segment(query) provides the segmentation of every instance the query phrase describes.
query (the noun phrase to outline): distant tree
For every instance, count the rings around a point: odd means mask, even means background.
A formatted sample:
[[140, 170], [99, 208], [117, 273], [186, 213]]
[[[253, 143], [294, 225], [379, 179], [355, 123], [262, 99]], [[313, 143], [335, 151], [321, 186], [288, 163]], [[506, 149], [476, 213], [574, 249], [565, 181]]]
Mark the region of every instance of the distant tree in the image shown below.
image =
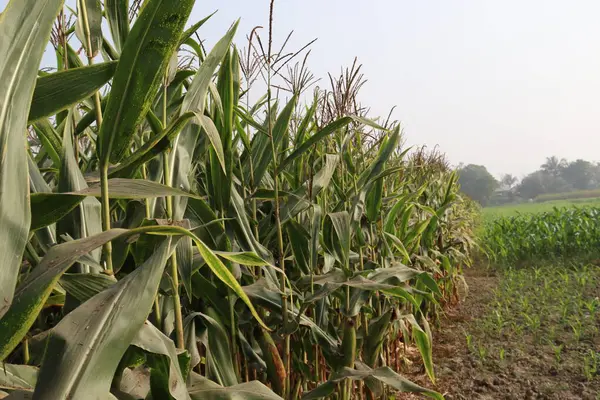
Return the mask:
[[499, 184], [495, 178], [490, 174], [484, 166], [480, 165], [469, 164], [458, 169], [459, 177], [459, 183], [463, 192], [472, 199], [484, 206], [488, 203], [496, 188], [498, 188]]
[[576, 190], [586, 190], [591, 188], [594, 180], [594, 165], [588, 161], [580, 159], [570, 163], [569, 163], [561, 168], [561, 177]]
[[538, 170], [524, 177], [516, 189], [520, 196], [525, 199], [532, 199], [542, 194], [551, 193], [558, 193], [570, 191], [573, 188], [560, 176], [556, 176], [543, 170]]
[[512, 189], [515, 184], [516, 184], [518, 180], [514, 175], [508, 174], [504, 174], [501, 179], [500, 184], [501, 182], [502, 187], [508, 190]]
[[556, 156], [546, 157], [546, 162], [541, 165], [541, 170], [546, 173], [555, 177], [558, 177], [560, 174], [562, 169], [567, 165], [567, 161], [564, 158], [560, 159]]

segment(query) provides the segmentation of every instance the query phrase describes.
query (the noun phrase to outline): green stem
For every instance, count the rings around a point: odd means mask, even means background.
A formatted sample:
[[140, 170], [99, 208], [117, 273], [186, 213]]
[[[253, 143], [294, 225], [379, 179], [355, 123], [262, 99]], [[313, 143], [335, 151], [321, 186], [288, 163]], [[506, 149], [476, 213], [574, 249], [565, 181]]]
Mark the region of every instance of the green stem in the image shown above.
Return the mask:
[[[176, 334], [176, 344], [178, 349], [184, 349], [184, 337], [183, 322], [180, 297], [179, 292], [178, 267], [176, 251], [172, 253], [170, 260], [170, 264], [171, 268], [170, 272], [172, 279], [172, 287], [174, 299], [175, 326]], [[167, 186], [172, 187], [171, 171], [169, 159], [169, 152], [168, 150], [162, 153], [163, 161], [163, 168], [164, 184]], [[165, 129], [167, 125], [167, 92], [166, 79], [163, 88], [163, 115], [162, 117], [163, 129]], [[167, 218], [172, 221], [173, 215], [173, 204], [171, 196], [165, 196]]]
[[[110, 209], [108, 187], [108, 159], [100, 163], [101, 174], [100, 178], [101, 182], [101, 200], [102, 222], [102, 227], [103, 231], [111, 229], [110, 216]], [[86, 6], [81, 2], [80, 4], [82, 13], [83, 25], [85, 32], [86, 41], [85, 46], [89, 65], [93, 65], [93, 57], [91, 41], [91, 36]], [[105, 265], [106, 271], [113, 274], [112, 255], [112, 242], [107, 242], [103, 247], [103, 258]], [[96, 91], [93, 96], [94, 100], [94, 105], [96, 117], [97, 131], [99, 132], [103, 121], [100, 97], [99, 91]], [[65, 42], [65, 57], [67, 57], [67, 48]]]
[[26, 337], [23, 341], [23, 356], [24, 364], [29, 364], [30, 360], [30, 355], [28, 339]]
[[235, 311], [233, 299], [234, 294], [232, 290], [228, 289], [230, 301], [229, 300], [230, 312], [230, 317], [231, 333], [230, 331], [231, 341], [232, 360], [234, 367], [235, 372], [238, 379], [241, 377], [239, 365], [238, 362], [239, 361], [238, 357], [237, 342], [236, 326]]
[[[271, 0], [269, 11], [269, 37], [267, 59], [267, 103], [268, 111], [267, 115], [268, 123], [268, 135], [270, 140], [273, 162], [273, 172], [275, 205], [274, 211], [277, 229], [279, 267], [282, 271], [280, 285], [282, 303], [283, 319], [283, 326], [285, 330], [288, 324], [288, 305], [285, 280], [286, 282], [283, 235], [280, 214], [278, 167], [277, 161], [278, 157], [273, 137], [272, 114], [271, 69], [271, 57], [273, 24], [273, 18], [274, 0]], [[284, 361], [286, 372], [286, 376], [283, 393], [285, 399], [289, 398], [290, 390], [289, 386], [291, 369], [290, 368], [290, 334], [285, 334], [284, 357]]]
[[[101, 170], [101, 200], [102, 222], [102, 228], [104, 232], [111, 228], [110, 215], [109, 193], [108, 188], [108, 165], [102, 165]], [[111, 274], [113, 273], [112, 256], [112, 244], [109, 240], [103, 247], [103, 258], [105, 265], [106, 271]]]
[[160, 307], [158, 294], [157, 294], [154, 301], [154, 311], [156, 323], [156, 326], [159, 330], [162, 329], [162, 317]]

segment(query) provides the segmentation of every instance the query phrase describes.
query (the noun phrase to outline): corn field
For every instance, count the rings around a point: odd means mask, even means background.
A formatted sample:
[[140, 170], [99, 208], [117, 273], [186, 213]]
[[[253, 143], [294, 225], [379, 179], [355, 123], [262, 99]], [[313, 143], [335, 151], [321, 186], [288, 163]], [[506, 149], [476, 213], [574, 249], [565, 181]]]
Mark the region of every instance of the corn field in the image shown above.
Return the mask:
[[520, 214], [516, 216], [499, 218], [489, 222], [482, 228], [481, 243], [486, 252], [494, 262], [510, 265], [521, 262], [541, 262], [559, 260], [589, 258], [597, 255], [600, 244], [600, 226], [597, 221], [600, 217], [600, 209], [592, 207], [580, 208], [554, 208], [553, 211], [534, 214]]
[[[11, 0], [0, 16], [0, 361], [0, 394], [8, 399], [381, 399], [398, 392], [414, 392], [436, 399], [444, 399], [436, 390], [430, 325], [446, 303], [456, 301], [463, 266], [469, 266], [475, 208], [460, 196], [456, 175], [439, 152], [403, 148], [400, 123], [371, 117], [355, 102], [362, 78], [356, 65], [331, 80], [331, 88], [308, 91], [312, 77], [300, 62], [293, 68], [281, 51], [272, 49], [271, 27], [263, 40], [254, 31], [243, 51], [231, 45], [238, 26], [234, 23], [212, 49], [205, 49], [200, 39], [206, 18], [185, 29], [195, 1], [78, 0], [76, 11], [64, 6], [62, 0]], [[432, 385], [426, 389], [402, 377], [402, 366], [407, 346], [418, 349]], [[50, 43], [56, 54], [57, 70], [40, 68], [43, 53]], [[251, 102], [251, 84], [261, 78], [266, 85], [265, 93]]]

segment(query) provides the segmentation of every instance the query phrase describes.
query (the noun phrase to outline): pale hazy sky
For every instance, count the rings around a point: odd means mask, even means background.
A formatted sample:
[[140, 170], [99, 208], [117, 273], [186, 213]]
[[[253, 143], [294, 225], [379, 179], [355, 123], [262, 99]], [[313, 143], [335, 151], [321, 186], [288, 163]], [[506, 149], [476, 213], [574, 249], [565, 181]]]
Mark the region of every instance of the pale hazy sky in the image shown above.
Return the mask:
[[[535, 169], [550, 155], [573, 159], [600, 160], [600, 0], [370, 0], [275, 0], [275, 48], [292, 29], [295, 33], [289, 47], [294, 50], [315, 37], [309, 64], [315, 76], [326, 78], [327, 72], [338, 73], [341, 66], [349, 66], [357, 55], [367, 79], [360, 98], [363, 104], [370, 106], [374, 114], [386, 114], [393, 105], [397, 106], [393, 117], [402, 121], [408, 145], [439, 145], [452, 162], [484, 164], [496, 176], [507, 171], [520, 176]], [[189, 22], [194, 22], [215, 10], [220, 10], [199, 32], [210, 48], [236, 18], [242, 17], [236, 41], [242, 46], [247, 33], [256, 25], [268, 26], [268, 0], [199, 0]], [[0, 8], [4, 8], [8, 0], [0, 0]]]

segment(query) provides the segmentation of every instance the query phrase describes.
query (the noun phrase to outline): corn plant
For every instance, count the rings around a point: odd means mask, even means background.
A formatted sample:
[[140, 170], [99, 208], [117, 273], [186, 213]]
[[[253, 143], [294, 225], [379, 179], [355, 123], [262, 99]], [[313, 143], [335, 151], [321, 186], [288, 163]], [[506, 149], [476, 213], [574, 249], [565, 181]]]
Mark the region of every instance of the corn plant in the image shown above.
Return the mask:
[[[160, 399], [317, 399], [337, 393], [343, 398], [383, 398], [388, 391], [409, 391], [442, 400], [441, 394], [403, 379], [399, 361], [407, 346], [415, 346], [421, 353], [427, 375], [435, 382], [430, 324], [442, 303], [453, 300], [462, 269], [470, 263], [474, 208], [459, 196], [457, 177], [439, 153], [421, 149], [409, 155], [402, 145], [399, 123], [368, 118], [355, 101], [362, 78], [356, 65], [332, 80], [332, 90], [317, 90], [307, 105], [300, 101], [311, 75], [290, 67], [289, 91], [277, 93], [273, 82], [285, 62], [281, 52], [273, 51], [270, 28], [267, 51], [254, 40], [242, 54], [231, 43], [238, 27], [235, 22], [209, 52], [202, 47], [199, 34], [208, 17], [185, 29], [194, 1], [79, 0], [71, 18], [60, 0], [11, 0], [0, 16], [0, 215], [0, 359], [4, 364], [0, 386], [11, 398]], [[56, 53], [57, 71], [39, 69], [43, 51], [50, 41]], [[266, 77], [267, 94], [250, 103], [250, 86], [258, 75]]]
[[574, 257], [590, 259], [597, 255], [597, 250], [600, 245], [600, 226], [597, 222], [600, 212], [598, 208], [573, 208], [554, 209], [553, 211], [535, 214], [521, 214], [511, 217], [504, 217], [486, 223], [482, 233], [481, 242], [483, 247], [492, 260], [498, 263], [510, 265], [519, 262], [538, 262], [569, 259]]

